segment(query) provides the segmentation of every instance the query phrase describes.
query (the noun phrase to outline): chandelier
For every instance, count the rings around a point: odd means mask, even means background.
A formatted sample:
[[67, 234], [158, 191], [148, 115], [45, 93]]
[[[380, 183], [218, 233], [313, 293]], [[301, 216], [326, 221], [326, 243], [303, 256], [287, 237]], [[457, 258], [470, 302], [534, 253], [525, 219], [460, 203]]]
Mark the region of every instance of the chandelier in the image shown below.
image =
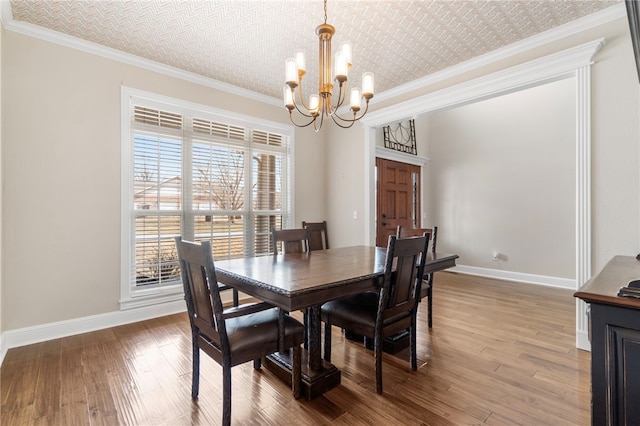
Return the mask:
[[[362, 74], [362, 88], [353, 88], [350, 95], [349, 108], [351, 114], [347, 117], [343, 117], [338, 114], [338, 110], [344, 103], [346, 98], [348, 73], [351, 67], [351, 46], [346, 42], [335, 55], [335, 67], [333, 80], [338, 86], [337, 98], [333, 99], [332, 66], [331, 39], [335, 32], [335, 28], [327, 22], [327, 0], [324, 0], [324, 23], [315, 28], [319, 39], [319, 74], [318, 93], [310, 95], [308, 104], [305, 104], [302, 91], [302, 79], [306, 73], [305, 56], [302, 50], [296, 51], [295, 58], [289, 58], [285, 60], [286, 84], [284, 88], [284, 106], [288, 110], [292, 123], [298, 127], [305, 127], [313, 124], [316, 132], [321, 128], [325, 117], [331, 117], [335, 124], [343, 128], [349, 128], [367, 113], [370, 99], [374, 96], [374, 75], [370, 71]], [[292, 113], [294, 109], [307, 119], [305, 123], [300, 124], [295, 122]], [[358, 116], [363, 98], [366, 106], [363, 112]], [[300, 87], [297, 103], [295, 93], [296, 87]]]

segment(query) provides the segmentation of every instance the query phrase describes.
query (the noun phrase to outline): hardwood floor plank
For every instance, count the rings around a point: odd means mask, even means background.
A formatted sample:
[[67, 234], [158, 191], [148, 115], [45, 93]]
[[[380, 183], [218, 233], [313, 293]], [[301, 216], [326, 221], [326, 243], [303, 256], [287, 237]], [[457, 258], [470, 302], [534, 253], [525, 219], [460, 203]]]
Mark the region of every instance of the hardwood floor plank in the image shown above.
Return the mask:
[[[590, 423], [590, 354], [575, 348], [575, 302], [571, 291], [448, 273], [437, 273], [434, 302], [434, 329], [427, 328], [426, 302], [420, 305], [418, 317], [418, 371], [410, 371], [407, 349], [395, 355], [383, 354], [384, 394], [376, 395], [372, 352], [359, 343], [347, 340], [338, 328], [332, 328], [332, 360], [342, 371], [342, 384], [312, 401], [293, 399], [290, 388], [265, 368], [257, 372], [250, 363], [232, 368], [232, 423], [245, 425], [294, 424], [299, 425], [380, 425], [395, 424], [447, 426], [456, 425], [582, 425]], [[201, 357], [200, 398], [191, 400], [191, 348], [189, 324], [185, 313], [168, 316], [9, 350], [0, 369], [0, 392], [2, 425], [207, 425], [220, 423], [222, 415], [221, 367], [206, 356]]]

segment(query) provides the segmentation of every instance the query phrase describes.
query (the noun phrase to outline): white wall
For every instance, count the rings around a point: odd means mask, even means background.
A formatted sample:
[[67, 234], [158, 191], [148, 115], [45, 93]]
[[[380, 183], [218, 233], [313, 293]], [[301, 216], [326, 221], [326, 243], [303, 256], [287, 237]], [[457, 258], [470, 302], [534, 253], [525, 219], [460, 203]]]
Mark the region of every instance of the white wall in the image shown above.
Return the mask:
[[[4, 230], [2, 241], [2, 330], [6, 331], [111, 312], [119, 311], [120, 283], [120, 103], [121, 85], [287, 124], [288, 117], [285, 109], [240, 97], [199, 85], [8, 31], [2, 35], [2, 120], [3, 125], [2, 170], [4, 185], [2, 222]], [[297, 222], [325, 217], [325, 148], [321, 136], [308, 129], [297, 129], [295, 145], [295, 218]]]
[[[468, 105], [427, 114], [428, 130], [425, 137], [429, 141], [431, 160], [431, 178], [429, 182], [434, 223], [439, 227], [438, 250], [460, 254], [458, 263], [462, 265], [563, 278], [575, 278], [575, 161], [576, 157], [575, 78], [570, 78]], [[493, 251], [499, 252], [498, 261], [492, 261]]]

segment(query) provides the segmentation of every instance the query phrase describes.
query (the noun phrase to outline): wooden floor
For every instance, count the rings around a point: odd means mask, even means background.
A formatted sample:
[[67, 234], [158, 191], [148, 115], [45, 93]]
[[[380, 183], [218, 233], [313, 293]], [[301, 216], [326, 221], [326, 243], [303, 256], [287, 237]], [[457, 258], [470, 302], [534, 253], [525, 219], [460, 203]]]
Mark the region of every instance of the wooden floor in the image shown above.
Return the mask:
[[[372, 353], [357, 343], [345, 340], [337, 328], [333, 329], [333, 361], [342, 371], [342, 384], [314, 401], [294, 400], [288, 387], [267, 370], [255, 371], [251, 362], [232, 369], [232, 423], [260, 425], [281, 424], [312, 425], [324, 424], [363, 425], [467, 425], [488, 424], [511, 425], [586, 425], [590, 423], [590, 354], [575, 349], [575, 302], [571, 291], [492, 280], [450, 273], [438, 273], [435, 280], [434, 329], [426, 328], [426, 304], [421, 304], [418, 329], [418, 371], [410, 372], [407, 350], [395, 356], [384, 355], [384, 395], [376, 395]], [[221, 420], [221, 368], [206, 356], [202, 356], [200, 399], [194, 402], [190, 397], [191, 370], [190, 335], [186, 314], [179, 314], [9, 350], [1, 368], [1, 425], [180, 425], [219, 424]]]

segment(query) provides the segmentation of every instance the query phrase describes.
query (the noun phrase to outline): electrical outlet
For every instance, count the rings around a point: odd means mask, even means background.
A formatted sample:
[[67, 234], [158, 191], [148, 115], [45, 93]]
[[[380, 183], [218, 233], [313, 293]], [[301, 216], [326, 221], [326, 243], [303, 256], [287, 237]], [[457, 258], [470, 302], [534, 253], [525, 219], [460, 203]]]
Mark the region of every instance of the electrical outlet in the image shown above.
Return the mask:
[[499, 261], [499, 254], [498, 252], [494, 250], [492, 254], [492, 260], [495, 261]]
[[353, 212], [353, 219], [356, 220], [358, 219], [358, 213], [355, 209]]

